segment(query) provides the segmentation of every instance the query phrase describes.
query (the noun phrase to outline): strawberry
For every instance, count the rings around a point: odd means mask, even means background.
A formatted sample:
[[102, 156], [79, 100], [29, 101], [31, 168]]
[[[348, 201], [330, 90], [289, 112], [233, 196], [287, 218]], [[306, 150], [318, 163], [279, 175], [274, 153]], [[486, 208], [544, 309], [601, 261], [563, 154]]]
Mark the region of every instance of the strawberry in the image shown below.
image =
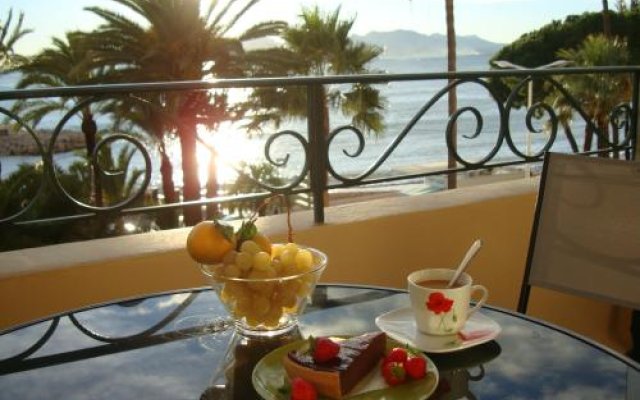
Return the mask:
[[405, 348], [395, 347], [387, 354], [383, 362], [383, 363], [392, 362], [398, 362], [403, 363], [407, 360], [408, 354], [407, 350]]
[[427, 366], [426, 361], [423, 357], [417, 356], [409, 356], [404, 363], [404, 367], [407, 374], [413, 379], [419, 379], [423, 378], [426, 374]]
[[386, 383], [391, 386], [395, 386], [405, 382], [406, 378], [406, 372], [403, 363], [392, 361], [391, 362], [383, 363], [382, 370], [382, 375]]
[[312, 356], [315, 362], [320, 363], [324, 363], [330, 361], [338, 356], [340, 349], [340, 345], [337, 343], [326, 337], [319, 337], [312, 341]]
[[291, 400], [317, 400], [317, 392], [314, 386], [310, 383], [303, 379], [299, 377], [295, 377], [291, 383]]

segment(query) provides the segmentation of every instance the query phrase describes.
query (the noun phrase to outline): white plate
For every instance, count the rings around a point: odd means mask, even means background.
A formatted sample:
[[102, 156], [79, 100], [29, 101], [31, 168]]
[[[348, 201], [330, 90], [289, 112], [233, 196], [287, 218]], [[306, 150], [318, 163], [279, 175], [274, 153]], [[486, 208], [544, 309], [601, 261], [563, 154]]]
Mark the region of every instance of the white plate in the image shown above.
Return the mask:
[[474, 313], [467, 321], [464, 327], [458, 334], [441, 336], [423, 334], [417, 330], [413, 312], [409, 306], [388, 312], [377, 317], [375, 321], [376, 325], [390, 337], [400, 342], [429, 353], [444, 353], [457, 351], [469, 348], [495, 339], [501, 331], [499, 324], [479, 311]]

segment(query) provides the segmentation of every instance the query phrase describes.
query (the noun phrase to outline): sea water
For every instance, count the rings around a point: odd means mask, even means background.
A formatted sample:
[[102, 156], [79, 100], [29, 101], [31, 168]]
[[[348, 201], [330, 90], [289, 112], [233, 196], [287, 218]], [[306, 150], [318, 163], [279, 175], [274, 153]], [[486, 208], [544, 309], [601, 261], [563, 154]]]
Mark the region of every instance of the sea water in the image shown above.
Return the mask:
[[[385, 100], [384, 118], [385, 130], [379, 134], [367, 133], [364, 149], [358, 157], [350, 157], [344, 153], [354, 154], [358, 146], [358, 140], [352, 132], [346, 130], [336, 136], [329, 149], [329, 160], [335, 171], [342, 176], [354, 178], [371, 169], [421, 108], [439, 91], [448, 85], [446, 80], [394, 82], [375, 85]], [[447, 161], [446, 126], [449, 119], [446, 94], [430, 108], [392, 151], [388, 157], [369, 177], [378, 177], [410, 172], [424, 172], [426, 168], [444, 168]], [[201, 131], [200, 136], [214, 147], [218, 154], [218, 178], [223, 183], [232, 182], [237, 175], [235, 170], [241, 168], [243, 163], [266, 164], [265, 143], [270, 134], [285, 130], [292, 130], [307, 138], [306, 121], [294, 120], [283, 123], [279, 128], [265, 127], [262, 134], [245, 135], [239, 124], [222, 124], [216, 132]], [[457, 121], [458, 152], [467, 161], [476, 162], [487, 156], [495, 146], [499, 136], [499, 107], [486, 88], [476, 83], [470, 82], [457, 86], [458, 108], [471, 107], [476, 108], [482, 118], [482, 130], [474, 137], [478, 122], [471, 112], [465, 112]], [[288, 156], [288, 163], [277, 171], [285, 180], [301, 173], [305, 161], [303, 146], [289, 134], [274, 142], [270, 154], [273, 159], [282, 160]], [[374, 62], [371, 69], [390, 73], [442, 72], [446, 70], [446, 58], [423, 58], [397, 60], [381, 59]], [[538, 152], [548, 138], [544, 133], [528, 135], [525, 123], [525, 109], [511, 111], [509, 123], [514, 143], [522, 153]], [[2, 156], [0, 160], [0, 178], [4, 179], [22, 163], [36, 163], [41, 161], [40, 156]], [[489, 69], [488, 56], [466, 56], [458, 58], [458, 71], [483, 71]], [[178, 139], [168, 139], [168, 150], [174, 165], [174, 180], [178, 186], [182, 181]], [[152, 186], [160, 185], [159, 156], [151, 143], [148, 147], [152, 160]], [[333, 108], [330, 113], [330, 129], [350, 124], [350, 118]], [[55, 154], [54, 162], [64, 168], [81, 157], [74, 152]], [[206, 179], [209, 152], [202, 146], [198, 151], [201, 181]], [[492, 161], [506, 161], [518, 159], [504, 142]], [[0, 76], [0, 90], [12, 88], [19, 77], [15, 75]], [[54, 128], [62, 114], [50, 114], [39, 124], [40, 128]], [[79, 130], [80, 119], [77, 114], [63, 128]], [[558, 138], [552, 150], [569, 151], [568, 143]], [[133, 159], [131, 168], [143, 168], [143, 157], [138, 155]], [[99, 128], [106, 128], [111, 124], [106, 117], [98, 117]], [[340, 85], [331, 89], [348, 90], [348, 85]], [[0, 107], [9, 107], [8, 102], [0, 102]]]

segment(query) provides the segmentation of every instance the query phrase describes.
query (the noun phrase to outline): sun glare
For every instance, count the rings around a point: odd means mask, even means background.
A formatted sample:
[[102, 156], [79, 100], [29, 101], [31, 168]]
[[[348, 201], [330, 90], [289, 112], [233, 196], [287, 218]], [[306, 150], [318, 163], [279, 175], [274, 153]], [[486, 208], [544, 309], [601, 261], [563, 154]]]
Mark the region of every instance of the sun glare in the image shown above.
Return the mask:
[[[199, 130], [199, 135], [207, 144], [213, 148], [217, 157], [216, 163], [218, 182], [221, 184], [233, 183], [238, 175], [236, 171], [242, 169], [242, 163], [251, 164], [264, 158], [262, 155], [263, 149], [262, 145], [263, 141], [254, 139], [250, 140], [242, 131], [235, 127], [230, 123], [223, 123], [214, 134], [202, 126]], [[211, 154], [210, 150], [206, 146], [198, 144], [197, 154], [199, 175], [201, 182], [206, 182], [209, 174], [209, 165]]]

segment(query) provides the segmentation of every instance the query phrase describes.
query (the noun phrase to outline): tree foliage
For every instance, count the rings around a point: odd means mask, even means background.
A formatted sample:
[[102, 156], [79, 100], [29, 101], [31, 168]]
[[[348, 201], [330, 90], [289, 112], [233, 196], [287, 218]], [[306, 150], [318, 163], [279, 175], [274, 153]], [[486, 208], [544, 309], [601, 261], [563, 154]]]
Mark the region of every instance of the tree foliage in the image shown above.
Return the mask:
[[[518, 39], [500, 50], [492, 57], [490, 61], [501, 60], [507, 60], [513, 63], [527, 67], [534, 68], [557, 60], [557, 52], [562, 49], [577, 48], [589, 35], [602, 33], [602, 13], [588, 12], [580, 15], [569, 16], [563, 21], [555, 20], [539, 29], [523, 35]], [[632, 11], [621, 13], [611, 13], [612, 35], [625, 39], [629, 44], [629, 55], [631, 63], [640, 63], [640, 39], [640, 12]]]
[[[505, 60], [524, 67], [535, 68], [558, 60], [560, 51], [564, 49], [575, 49], [581, 46], [585, 39], [590, 35], [595, 35], [603, 33], [602, 16], [601, 12], [588, 12], [580, 15], [573, 15], [566, 17], [564, 21], [555, 20], [539, 29], [525, 34], [510, 44], [505, 46], [492, 57], [490, 61]], [[640, 62], [640, 35], [640, 10], [635, 8], [621, 13], [611, 13], [611, 24], [613, 37], [617, 37], [629, 44], [626, 47], [628, 54], [627, 61], [632, 64]], [[491, 86], [499, 98], [504, 101], [510, 93], [514, 83], [514, 79], [491, 79]], [[539, 82], [534, 82], [534, 103], [550, 95]], [[515, 107], [525, 105], [526, 99], [526, 93], [519, 93], [514, 103]]]
[[[382, 53], [381, 48], [360, 42], [353, 41], [349, 36], [354, 20], [340, 18], [340, 8], [326, 14], [317, 7], [303, 9], [300, 15], [300, 22], [296, 25], [286, 27], [281, 34], [285, 44], [281, 47], [247, 54], [247, 65], [254, 76], [278, 76], [348, 74], [369, 73], [368, 64]], [[336, 86], [324, 88], [326, 101], [322, 111], [325, 122], [324, 133], [328, 135], [328, 107], [332, 106], [338, 109], [346, 116], [350, 116], [353, 124], [359, 128], [378, 133], [383, 130], [383, 120], [381, 112], [384, 101], [377, 90], [368, 85], [356, 84], [345, 90]], [[304, 118], [307, 112], [306, 89], [302, 87], [268, 88], [257, 88], [252, 94], [246, 106], [255, 111], [248, 129], [259, 130], [263, 123], [271, 122], [278, 126], [286, 118]]]
[[24, 15], [22, 12], [19, 14], [17, 22], [13, 25], [13, 10], [9, 9], [6, 19], [0, 21], [0, 73], [15, 67], [26, 61], [26, 58], [18, 54], [14, 51], [14, 47], [18, 41], [33, 31], [30, 29], [23, 29], [22, 25], [24, 21]]

